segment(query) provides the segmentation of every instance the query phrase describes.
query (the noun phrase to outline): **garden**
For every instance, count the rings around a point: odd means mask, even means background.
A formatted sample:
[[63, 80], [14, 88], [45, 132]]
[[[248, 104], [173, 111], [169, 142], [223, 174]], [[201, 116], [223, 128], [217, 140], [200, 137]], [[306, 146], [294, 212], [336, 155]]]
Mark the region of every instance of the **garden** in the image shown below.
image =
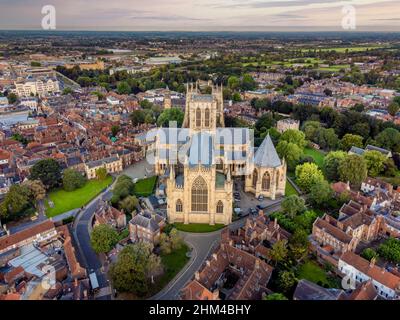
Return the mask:
[[96, 179], [87, 181], [83, 187], [76, 189], [72, 191], [67, 191], [63, 189], [58, 189], [50, 192], [48, 196], [49, 200], [53, 203], [53, 207], [49, 205], [48, 200], [46, 203], [46, 214], [48, 218], [53, 217], [68, 211], [79, 208], [87, 204], [99, 194], [112, 183], [112, 176], [108, 176], [103, 180], [98, 180]]

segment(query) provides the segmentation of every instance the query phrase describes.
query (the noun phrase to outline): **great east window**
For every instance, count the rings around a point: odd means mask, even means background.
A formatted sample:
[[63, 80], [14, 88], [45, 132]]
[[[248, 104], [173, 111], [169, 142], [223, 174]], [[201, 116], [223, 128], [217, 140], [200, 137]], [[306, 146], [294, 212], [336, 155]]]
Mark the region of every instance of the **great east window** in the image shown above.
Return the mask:
[[207, 185], [203, 178], [199, 176], [194, 182], [192, 187], [191, 196], [191, 207], [193, 212], [207, 212], [208, 210], [208, 192]]

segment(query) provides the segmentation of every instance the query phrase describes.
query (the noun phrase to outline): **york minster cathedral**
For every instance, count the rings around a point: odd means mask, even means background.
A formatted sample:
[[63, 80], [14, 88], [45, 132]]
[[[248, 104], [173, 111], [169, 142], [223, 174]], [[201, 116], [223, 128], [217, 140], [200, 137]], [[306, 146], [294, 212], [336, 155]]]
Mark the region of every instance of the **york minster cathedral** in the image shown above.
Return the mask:
[[166, 179], [167, 209], [169, 223], [180, 222], [187, 224], [191, 223], [220, 224], [229, 225], [232, 221], [234, 180], [241, 179], [245, 191], [253, 194], [257, 197], [262, 196], [272, 199], [284, 195], [286, 182], [286, 162], [280, 159], [270, 137], [266, 137], [259, 148], [254, 148], [252, 130], [245, 128], [225, 128], [223, 98], [222, 87], [212, 87], [212, 94], [201, 94], [196, 86], [190, 85], [187, 90], [185, 114], [182, 128], [159, 128], [156, 132], [154, 161], [156, 174]]

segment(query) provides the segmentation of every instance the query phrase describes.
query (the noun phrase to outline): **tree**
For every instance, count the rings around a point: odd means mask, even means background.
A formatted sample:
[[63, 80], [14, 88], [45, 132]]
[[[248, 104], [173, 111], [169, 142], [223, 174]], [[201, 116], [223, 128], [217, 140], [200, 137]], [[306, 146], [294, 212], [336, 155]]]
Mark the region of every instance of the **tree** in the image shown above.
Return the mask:
[[133, 126], [137, 126], [145, 123], [146, 114], [145, 113], [143, 110], [134, 110], [130, 115], [130, 119], [131, 121]]
[[275, 262], [275, 266], [276, 265], [280, 262], [284, 261], [288, 254], [287, 243], [287, 241], [285, 240], [279, 240], [274, 244], [268, 254], [270, 259]]
[[30, 196], [31, 192], [26, 185], [21, 185], [13, 184], [10, 188], [5, 197], [1, 205], [0, 216], [5, 219], [9, 220], [13, 220], [17, 215], [21, 213], [30, 206]]
[[378, 145], [379, 146], [395, 152], [400, 152], [400, 132], [397, 130], [393, 128], [387, 128], [378, 135], [377, 135], [375, 140]]
[[296, 260], [298, 260], [302, 259], [307, 255], [309, 243], [308, 239], [308, 235], [307, 232], [302, 229], [297, 229], [291, 237], [289, 241], [289, 248], [291, 253]]
[[169, 123], [173, 121], [177, 122], [177, 126], [181, 128], [184, 118], [184, 114], [181, 109], [177, 108], [171, 108], [163, 111], [160, 115], [157, 120], [157, 125], [163, 127], [169, 127]]
[[46, 191], [45, 187], [41, 181], [42, 180], [28, 180], [23, 183], [23, 186], [25, 186], [29, 189], [32, 196], [35, 201], [39, 201], [44, 199], [46, 196]]
[[303, 155], [303, 149], [301, 148], [297, 145], [296, 144], [285, 141], [280, 141], [278, 144], [276, 149], [280, 157], [285, 159], [288, 165], [289, 169], [294, 169], [299, 162]]
[[81, 173], [73, 169], [70, 168], [63, 171], [63, 188], [67, 191], [71, 191], [75, 190], [84, 186], [87, 180]]
[[383, 243], [378, 247], [378, 255], [389, 261], [395, 263], [400, 263], [400, 240], [393, 238], [389, 238]]
[[361, 148], [363, 147], [363, 137], [358, 135], [350, 134], [345, 134], [341, 140], [340, 145], [342, 150], [346, 151], [346, 152], [350, 150], [353, 146]]
[[376, 259], [378, 258], [378, 254], [377, 253], [374, 249], [370, 248], [367, 248], [362, 251], [361, 256], [367, 260], [371, 261], [372, 259]]
[[339, 170], [340, 180], [345, 182], [349, 181], [353, 186], [360, 186], [362, 181], [364, 181], [367, 176], [368, 171], [366, 162], [363, 158], [357, 155], [347, 155], [345, 160], [341, 162], [339, 166]]
[[16, 94], [15, 93], [11, 93], [7, 95], [8, 102], [9, 104], [13, 104], [17, 102], [17, 98], [18, 99]]
[[305, 164], [297, 166], [295, 171], [297, 184], [307, 193], [309, 193], [313, 185], [325, 179], [322, 172], [315, 163], [305, 163]]
[[178, 250], [182, 247], [183, 243], [182, 237], [179, 234], [177, 229], [173, 228], [170, 232], [169, 236], [172, 250]]
[[298, 214], [304, 211], [306, 207], [305, 206], [305, 200], [302, 198], [296, 195], [290, 195], [283, 200], [281, 205], [284, 212], [290, 216], [292, 218], [293, 218]]
[[120, 95], [126, 94], [130, 94], [132, 90], [129, 84], [125, 81], [121, 81], [117, 86], [117, 90], [118, 94], [122, 94]]
[[149, 244], [140, 242], [132, 245], [127, 245], [120, 253], [118, 257], [117, 262], [111, 265], [109, 273], [114, 287], [121, 292], [130, 292], [142, 297], [146, 295], [149, 291], [150, 285], [151, 287], [152, 278], [162, 267], [160, 258], [152, 253], [152, 246]]
[[31, 170], [30, 180], [41, 180], [47, 189], [51, 189], [59, 186], [62, 177], [60, 164], [54, 159], [45, 159], [41, 160], [34, 165]]
[[171, 253], [172, 249], [171, 250], [171, 245], [170, 240], [167, 234], [163, 233], [162, 232], [159, 239], [159, 243], [160, 249], [162, 254], [167, 255]]
[[93, 228], [91, 235], [90, 242], [93, 249], [96, 253], [106, 253], [112, 250], [117, 243], [119, 239], [117, 231], [110, 226], [106, 224], [102, 224]]
[[257, 86], [256, 82], [251, 75], [247, 74], [243, 75], [241, 83], [241, 89], [244, 91], [248, 91], [255, 90], [256, 86]]
[[311, 210], [308, 210], [303, 213], [299, 215], [298, 215], [294, 218], [295, 228], [291, 231], [293, 232], [300, 228], [305, 230], [309, 232], [311, 232], [312, 226], [318, 215], [315, 211]]
[[229, 89], [233, 90], [233, 91], [238, 89], [240, 85], [240, 79], [238, 77], [234, 76], [230, 76], [228, 79], [228, 85]]
[[309, 195], [308, 193], [308, 198], [311, 203], [319, 207], [325, 204], [332, 198], [333, 194], [333, 192], [329, 183], [325, 180], [321, 180], [311, 186], [310, 191]]
[[389, 114], [393, 117], [395, 117], [398, 112], [399, 112], [400, 106], [400, 105], [395, 102], [393, 102], [389, 104], [388, 109]]
[[321, 128], [321, 123], [317, 121], [307, 121], [303, 124], [302, 129], [305, 133], [305, 137], [309, 140], [315, 141], [316, 135], [317, 130]]
[[305, 134], [301, 131], [293, 129], [288, 129], [290, 130], [286, 130], [281, 136], [281, 141], [286, 141], [289, 143], [293, 143], [303, 149], [306, 145]]
[[332, 151], [327, 154], [324, 159], [323, 165], [323, 169], [324, 173], [328, 180], [333, 181], [338, 181], [339, 179], [339, 174], [338, 169], [341, 162], [346, 158], [347, 155], [348, 154], [342, 151]]
[[105, 180], [108, 174], [108, 173], [105, 167], [101, 167], [101, 168], [96, 169], [95, 174], [96, 172], [96, 178], [99, 180]]
[[127, 213], [131, 213], [135, 210], [138, 205], [139, 201], [138, 200], [135, 196], [127, 196], [127, 197], [120, 201], [119, 204], [120, 208], [124, 210]]
[[122, 199], [132, 194], [133, 194], [134, 188], [134, 184], [132, 180], [133, 179], [128, 176], [124, 175], [120, 176], [119, 176], [113, 188], [113, 194], [112, 203], [115, 204], [119, 202]]
[[366, 151], [363, 155], [363, 157], [366, 163], [368, 171], [368, 174], [373, 177], [375, 177], [379, 175], [385, 169], [386, 157], [381, 152], [372, 150], [370, 151]]
[[168, 236], [165, 232], [160, 235], [160, 242], [159, 240], [160, 249], [163, 254], [169, 254], [174, 250], [178, 250], [182, 247], [183, 243], [183, 240], [179, 234], [177, 230], [178, 229], [172, 228]]
[[272, 114], [271, 113], [267, 113], [263, 115], [262, 115], [256, 123], [255, 126], [256, 130], [261, 131], [265, 131], [275, 126], [276, 124], [276, 122]]
[[279, 293], [272, 293], [274, 294], [270, 294], [266, 296], [265, 296], [263, 300], [274, 301], [281, 301], [288, 300], [283, 294]]
[[120, 130], [120, 127], [117, 125], [113, 125], [111, 128], [111, 132], [113, 137], [116, 137]]
[[339, 143], [339, 139], [335, 132], [332, 128], [328, 129], [324, 128], [318, 128], [315, 133], [314, 142], [318, 144], [322, 149], [335, 149]]
[[293, 288], [296, 285], [297, 281], [295, 274], [291, 271], [281, 271], [278, 276], [278, 287], [285, 293], [290, 293], [290, 292]]

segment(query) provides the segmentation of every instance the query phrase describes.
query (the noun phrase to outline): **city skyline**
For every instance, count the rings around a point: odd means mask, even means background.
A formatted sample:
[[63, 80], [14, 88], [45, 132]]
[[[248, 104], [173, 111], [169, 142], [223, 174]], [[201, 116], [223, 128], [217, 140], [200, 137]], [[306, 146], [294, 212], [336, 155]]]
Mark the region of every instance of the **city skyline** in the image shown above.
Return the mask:
[[[353, 5], [356, 11], [356, 29], [351, 31], [400, 31], [400, 16], [397, 9], [397, 0], [287, 0], [283, 1], [263, 0], [220, 0], [216, 1], [206, 0], [199, 2], [192, 1], [174, 0], [168, 2], [157, 0], [151, 2], [140, 0], [116, 0], [111, 3], [105, 0], [93, 1], [83, 1], [79, 0], [67, 2], [55, 0], [51, 3], [57, 10], [57, 30], [137, 31], [313, 31], [337, 31], [342, 30], [343, 9], [344, 5]], [[2, 9], [0, 13], [0, 29], [16, 30], [41, 29], [41, 23], [43, 16], [41, 12], [43, 6], [48, 5], [47, 1], [41, 0], [28, 1], [24, 0], [4, 0], [2, 4]]]

